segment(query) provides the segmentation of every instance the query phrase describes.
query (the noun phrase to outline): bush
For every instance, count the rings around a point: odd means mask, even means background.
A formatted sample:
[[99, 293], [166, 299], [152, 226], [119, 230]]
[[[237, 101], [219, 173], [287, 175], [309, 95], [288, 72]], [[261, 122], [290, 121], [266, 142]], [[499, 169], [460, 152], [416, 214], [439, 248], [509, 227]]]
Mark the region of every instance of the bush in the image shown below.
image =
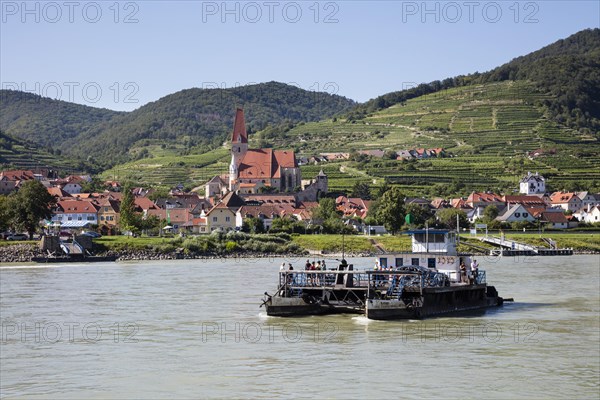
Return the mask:
[[228, 241], [225, 245], [225, 251], [229, 253], [233, 252], [238, 249], [238, 245], [237, 243], [232, 241]]

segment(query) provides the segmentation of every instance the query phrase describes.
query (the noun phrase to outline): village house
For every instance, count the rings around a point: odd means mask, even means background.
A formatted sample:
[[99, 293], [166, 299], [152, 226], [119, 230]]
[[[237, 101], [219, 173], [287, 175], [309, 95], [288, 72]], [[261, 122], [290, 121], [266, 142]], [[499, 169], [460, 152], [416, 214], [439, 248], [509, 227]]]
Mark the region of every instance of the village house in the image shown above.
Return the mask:
[[554, 192], [550, 197], [551, 205], [560, 207], [566, 211], [570, 211], [574, 212], [582, 208], [583, 202], [577, 195], [576, 193], [568, 192]]
[[502, 199], [508, 207], [518, 204], [528, 207], [546, 207], [546, 203], [543, 198], [538, 196], [528, 195], [506, 195], [502, 197]]
[[505, 203], [499, 195], [492, 193], [476, 192], [472, 192], [467, 199], [465, 203], [472, 208], [482, 207], [483, 208], [493, 205], [500, 209], [505, 207]]
[[166, 209], [154, 208], [147, 211], [147, 216], [155, 216], [160, 220], [165, 222], [165, 226], [161, 226], [164, 230], [166, 226], [172, 227], [165, 230], [170, 230], [174, 233], [178, 233], [183, 230], [186, 223], [192, 219], [192, 215], [189, 210], [181, 208], [179, 209]]
[[341, 212], [345, 218], [359, 218], [363, 219], [366, 218], [368, 211], [370, 202], [359, 198], [350, 198], [343, 196], [338, 196], [336, 199], [336, 209]]
[[584, 222], [589, 224], [600, 223], [600, 205], [593, 206], [589, 205], [586, 207], [581, 208], [578, 212], [573, 213], [573, 216], [577, 218], [580, 222]]
[[60, 223], [61, 228], [81, 228], [88, 227], [92, 225], [98, 225], [98, 211], [99, 207], [93, 201], [87, 200], [73, 199], [75, 200], [64, 200], [58, 201], [53, 211], [52, 222]]
[[120, 214], [120, 202], [112, 197], [108, 197], [106, 198], [98, 200], [98, 215], [99, 227], [101, 231], [104, 235], [115, 232], [119, 224]]
[[535, 220], [534, 216], [521, 204], [515, 204], [511, 206], [506, 207], [505, 212], [497, 217], [496, 220], [500, 222], [512, 223], [513, 222], [534, 222]]
[[205, 234], [210, 233], [208, 226], [208, 218], [205, 216], [201, 217], [194, 217], [190, 220], [182, 225], [186, 232], [192, 234]]
[[238, 195], [234, 192], [229, 192], [221, 201], [206, 213], [207, 222], [209, 231], [220, 230], [225, 231], [234, 230], [236, 226], [236, 214], [239, 208], [245, 205], [245, 201]]
[[536, 172], [535, 174], [528, 172], [526, 176], [522, 178], [519, 185], [519, 189], [520, 193], [527, 195], [545, 193], [545, 181], [544, 177], [540, 175]]
[[8, 195], [19, 187], [21, 183], [26, 181], [35, 179], [34, 172], [27, 170], [10, 170], [0, 172], [0, 195]]
[[205, 184], [205, 195], [208, 199], [216, 196], [220, 196], [225, 194], [227, 190], [227, 184], [228, 176], [215, 176], [209, 181]]
[[600, 205], [600, 194], [596, 194], [590, 193], [587, 191], [577, 192], [577, 196], [582, 202], [582, 207], [586, 207], [591, 206]]
[[561, 212], [551, 211], [543, 211], [538, 218], [540, 222], [545, 224], [549, 227], [553, 229], [565, 229], [569, 228], [569, 222], [565, 215]]
[[236, 222], [235, 224], [237, 228], [242, 228], [244, 220], [248, 218], [257, 218], [262, 220], [265, 230], [270, 230], [272, 223], [274, 219], [279, 217], [279, 211], [278, 207], [271, 205], [265, 205], [253, 206], [245, 205], [240, 207], [236, 213]]

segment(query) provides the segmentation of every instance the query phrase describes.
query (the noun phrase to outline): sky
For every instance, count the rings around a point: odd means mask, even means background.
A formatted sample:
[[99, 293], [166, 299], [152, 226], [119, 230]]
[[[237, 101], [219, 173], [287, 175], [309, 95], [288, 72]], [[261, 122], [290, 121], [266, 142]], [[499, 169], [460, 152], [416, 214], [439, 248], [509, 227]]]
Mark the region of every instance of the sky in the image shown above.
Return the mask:
[[240, 1], [58, 1], [0, 1], [0, 79], [2, 89], [15, 89], [90, 106], [129, 111], [179, 90], [191, 88], [228, 88], [260, 82], [277, 81], [292, 84], [304, 89], [334, 93], [362, 102], [380, 95], [438, 79], [488, 70], [587, 28], [600, 28], [600, 1]]

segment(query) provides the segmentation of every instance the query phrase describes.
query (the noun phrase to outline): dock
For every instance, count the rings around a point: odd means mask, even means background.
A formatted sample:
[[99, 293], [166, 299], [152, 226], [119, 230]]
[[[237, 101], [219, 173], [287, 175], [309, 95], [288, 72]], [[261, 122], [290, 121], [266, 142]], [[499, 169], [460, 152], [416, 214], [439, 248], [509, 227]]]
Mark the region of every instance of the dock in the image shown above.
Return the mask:
[[538, 246], [534, 246], [513, 240], [508, 240], [502, 237], [486, 236], [479, 239], [483, 242], [492, 244], [498, 247], [497, 249], [490, 250], [490, 255], [511, 256], [568, 256], [573, 255], [573, 249], [566, 248], [560, 249], [556, 248], [555, 242], [548, 240], [544, 241], [552, 246], [549, 248]]

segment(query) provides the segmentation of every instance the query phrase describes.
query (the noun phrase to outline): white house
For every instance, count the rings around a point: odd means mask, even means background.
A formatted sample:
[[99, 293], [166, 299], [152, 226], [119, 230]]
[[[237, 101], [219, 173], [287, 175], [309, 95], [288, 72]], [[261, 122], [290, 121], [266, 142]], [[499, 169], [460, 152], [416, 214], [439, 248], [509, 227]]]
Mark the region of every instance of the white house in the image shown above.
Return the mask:
[[53, 212], [52, 221], [60, 223], [61, 227], [68, 228], [81, 228], [92, 225], [98, 225], [98, 206], [90, 201], [84, 200], [64, 200], [58, 202], [54, 211]]
[[573, 214], [580, 222], [590, 223], [591, 224], [600, 222], [600, 206], [595, 206], [593, 207], [589, 206], [583, 208], [577, 212]]
[[525, 177], [521, 179], [520, 184], [520, 192], [527, 195], [532, 194], [545, 193], [545, 181], [544, 177], [540, 175], [536, 172], [535, 175], [529, 172]]
[[72, 195], [81, 193], [82, 187], [80, 183], [76, 182], [70, 182], [63, 185], [62, 190]]
[[515, 204], [515, 205], [508, 207], [503, 214], [498, 216], [496, 219], [497, 221], [510, 223], [515, 222], [533, 222], [535, 219], [522, 204]]

